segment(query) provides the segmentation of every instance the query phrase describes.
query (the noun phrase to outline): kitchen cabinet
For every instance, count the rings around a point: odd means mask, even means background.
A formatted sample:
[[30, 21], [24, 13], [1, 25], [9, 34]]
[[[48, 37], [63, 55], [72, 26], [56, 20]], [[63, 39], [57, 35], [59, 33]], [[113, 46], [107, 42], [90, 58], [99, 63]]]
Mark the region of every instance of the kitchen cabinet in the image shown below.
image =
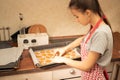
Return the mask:
[[53, 80], [82, 80], [80, 79], [81, 75], [81, 71], [77, 69], [73, 68], [68, 68], [66, 69], [62, 69], [54, 71], [53, 72]]
[[6, 76], [0, 77], [0, 80], [52, 80], [52, 72], [50, 71], [48, 72], [44, 72], [36, 73], [32, 73], [22, 74], [16, 75]]
[[7, 79], [12, 80], [81, 80], [80, 77], [81, 73], [80, 75], [80, 70], [78, 70], [74, 68], [67, 68], [65, 69], [61, 69], [53, 71], [42, 72], [30, 73], [25, 74], [13, 75], [0, 77], [0, 80], [9, 80]]

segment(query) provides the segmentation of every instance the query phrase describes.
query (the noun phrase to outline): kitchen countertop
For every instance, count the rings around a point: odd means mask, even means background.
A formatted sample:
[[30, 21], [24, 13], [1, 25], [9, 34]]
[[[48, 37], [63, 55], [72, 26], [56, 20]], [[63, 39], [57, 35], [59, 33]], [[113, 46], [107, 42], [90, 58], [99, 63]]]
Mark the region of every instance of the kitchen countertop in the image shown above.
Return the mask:
[[[47, 71], [51, 71], [61, 69], [67, 68], [70, 66], [65, 65], [57, 66], [49, 68], [44, 69], [40, 68], [36, 68], [34, 65], [28, 50], [24, 50], [22, 54], [22, 60], [21, 58], [19, 69], [13, 71], [1, 72], [0, 71], [0, 76], [14, 75], [20, 74], [31, 73], [38, 72], [42, 72], [45, 71], [43, 72]], [[116, 54], [114, 54], [112, 60], [112, 62], [116, 61], [120, 61], [120, 56], [119, 56]]]

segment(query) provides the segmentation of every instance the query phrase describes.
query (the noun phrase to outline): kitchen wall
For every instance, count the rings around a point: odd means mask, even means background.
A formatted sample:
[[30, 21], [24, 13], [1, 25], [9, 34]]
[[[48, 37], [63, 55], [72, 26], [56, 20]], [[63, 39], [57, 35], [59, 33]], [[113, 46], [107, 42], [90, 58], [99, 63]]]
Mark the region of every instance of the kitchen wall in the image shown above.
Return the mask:
[[[29, 26], [35, 24], [41, 24], [45, 26], [46, 26], [48, 33], [51, 36], [61, 36], [76, 35], [83, 34], [87, 32], [89, 28], [89, 26], [84, 27], [75, 21], [75, 19], [68, 8], [69, 0], [0, 0], [0, 27], [7, 26], [9, 26], [11, 29], [11, 34], [12, 34], [18, 30], [20, 25], [19, 14], [20, 13], [22, 13], [24, 18], [23, 24], [25, 25], [23, 26]], [[107, 0], [99, 0], [104, 11], [105, 11], [106, 15], [110, 21], [112, 26], [113, 31], [117, 31], [120, 32], [120, 12], [120, 5], [119, 7], [120, 0], [113, 0], [115, 1]]]
[[112, 1], [113, 0], [109, 1], [111, 0], [99, 0], [102, 8], [108, 19], [111, 24], [111, 26], [114, 32], [120, 32], [120, 3], [119, 5], [120, 1], [120, 0], [116, 0]]

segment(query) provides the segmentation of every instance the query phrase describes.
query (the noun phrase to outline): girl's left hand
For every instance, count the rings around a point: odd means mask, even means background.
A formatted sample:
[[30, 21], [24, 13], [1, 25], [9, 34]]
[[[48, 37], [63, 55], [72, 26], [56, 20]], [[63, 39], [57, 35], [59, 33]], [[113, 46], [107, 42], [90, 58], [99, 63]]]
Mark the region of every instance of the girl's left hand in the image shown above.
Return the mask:
[[65, 60], [68, 58], [57, 56], [55, 56], [52, 60], [52, 62], [57, 63], [65, 63]]

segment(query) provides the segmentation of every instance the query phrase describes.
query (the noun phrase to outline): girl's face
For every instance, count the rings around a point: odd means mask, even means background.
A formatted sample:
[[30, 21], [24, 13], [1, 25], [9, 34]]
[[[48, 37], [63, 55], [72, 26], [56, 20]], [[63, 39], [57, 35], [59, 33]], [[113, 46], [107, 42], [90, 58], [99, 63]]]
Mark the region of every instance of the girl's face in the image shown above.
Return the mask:
[[86, 10], [84, 13], [79, 11], [76, 9], [71, 9], [72, 14], [76, 17], [77, 21], [78, 22], [83, 25], [85, 26], [89, 24], [90, 23], [90, 19], [89, 14]]

